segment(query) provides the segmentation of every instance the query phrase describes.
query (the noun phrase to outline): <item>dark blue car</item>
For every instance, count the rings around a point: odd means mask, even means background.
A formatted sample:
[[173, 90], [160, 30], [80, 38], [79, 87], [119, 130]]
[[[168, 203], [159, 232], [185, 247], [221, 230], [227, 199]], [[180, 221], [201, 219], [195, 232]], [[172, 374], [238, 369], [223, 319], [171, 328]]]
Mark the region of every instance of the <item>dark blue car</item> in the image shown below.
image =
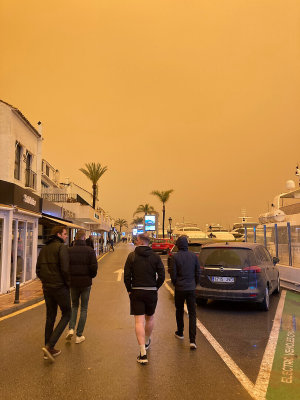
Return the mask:
[[202, 246], [199, 257], [201, 272], [200, 284], [196, 288], [197, 304], [204, 303], [209, 299], [220, 300], [247, 301], [256, 302], [260, 304], [261, 308], [267, 312], [269, 309], [269, 297], [271, 293], [278, 293], [280, 290], [280, 281], [278, 268], [275, 266], [280, 260], [276, 257], [272, 257], [263, 245], [254, 243], [247, 243], [232, 242], [228, 243], [216, 243]]

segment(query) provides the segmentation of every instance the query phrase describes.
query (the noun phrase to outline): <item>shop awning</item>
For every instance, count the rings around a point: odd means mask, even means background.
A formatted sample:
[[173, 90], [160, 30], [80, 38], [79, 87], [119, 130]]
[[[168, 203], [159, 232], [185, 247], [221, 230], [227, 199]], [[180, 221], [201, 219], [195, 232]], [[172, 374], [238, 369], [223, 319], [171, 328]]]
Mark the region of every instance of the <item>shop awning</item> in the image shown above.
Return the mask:
[[86, 229], [83, 227], [78, 225], [65, 221], [53, 218], [51, 218], [47, 216], [43, 215], [43, 217], [41, 218], [57, 223], [58, 225], [62, 225], [70, 227], [68, 228], [79, 229]]

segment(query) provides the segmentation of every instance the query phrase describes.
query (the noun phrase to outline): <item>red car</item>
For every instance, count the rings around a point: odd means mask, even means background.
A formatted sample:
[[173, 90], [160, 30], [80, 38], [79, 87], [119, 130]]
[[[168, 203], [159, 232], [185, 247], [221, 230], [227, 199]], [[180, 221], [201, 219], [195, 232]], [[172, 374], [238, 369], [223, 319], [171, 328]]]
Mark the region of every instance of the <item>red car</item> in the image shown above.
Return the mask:
[[153, 239], [153, 241], [151, 245], [152, 250], [156, 252], [160, 252], [163, 254], [168, 254], [173, 248], [175, 246], [172, 240], [167, 238], [162, 238], [160, 239]]

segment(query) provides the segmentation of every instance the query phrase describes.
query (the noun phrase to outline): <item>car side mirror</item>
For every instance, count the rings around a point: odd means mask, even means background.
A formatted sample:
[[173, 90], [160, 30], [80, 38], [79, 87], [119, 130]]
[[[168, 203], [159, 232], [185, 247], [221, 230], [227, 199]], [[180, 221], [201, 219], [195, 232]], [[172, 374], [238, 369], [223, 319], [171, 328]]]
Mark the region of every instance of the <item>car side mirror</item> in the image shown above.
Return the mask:
[[279, 260], [280, 261], [278, 257], [273, 257], [273, 263], [275, 266], [278, 262], [279, 264]]

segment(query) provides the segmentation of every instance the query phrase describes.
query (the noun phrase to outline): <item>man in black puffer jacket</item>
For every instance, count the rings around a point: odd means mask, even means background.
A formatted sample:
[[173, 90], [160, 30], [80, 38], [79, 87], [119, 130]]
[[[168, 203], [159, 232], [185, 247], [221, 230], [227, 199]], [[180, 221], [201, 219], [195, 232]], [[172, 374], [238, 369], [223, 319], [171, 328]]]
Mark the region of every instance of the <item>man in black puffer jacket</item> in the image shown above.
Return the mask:
[[124, 269], [124, 282], [130, 297], [130, 312], [135, 318], [135, 329], [137, 338], [140, 348], [140, 354], [137, 358], [137, 361], [142, 364], [146, 364], [148, 361], [146, 351], [150, 346], [151, 339], [150, 339], [154, 324], [154, 314], [157, 302], [157, 292], [163, 283], [165, 278], [165, 273], [164, 266], [159, 256], [155, 254], [149, 246], [150, 238], [145, 234], [140, 234], [137, 238], [136, 247], [135, 251], [129, 254]]
[[196, 286], [200, 279], [200, 264], [197, 255], [192, 252], [188, 251], [188, 241], [186, 236], [181, 236], [175, 241], [179, 251], [171, 257], [168, 270], [173, 284], [175, 287], [175, 303], [176, 311], [177, 331], [175, 332], [175, 336], [180, 339], [184, 338], [183, 334], [184, 326], [184, 303], [186, 300], [189, 316], [189, 329], [190, 349], [197, 349], [195, 340], [196, 336], [196, 317], [195, 294]]
[[85, 231], [79, 230], [76, 235], [74, 246], [69, 248], [70, 268], [70, 281], [72, 305], [72, 313], [69, 325], [69, 331], [66, 339], [71, 340], [75, 329], [79, 305], [79, 299], [81, 304], [80, 316], [76, 332], [76, 343], [79, 344], [85, 340], [85, 336], [83, 336], [83, 332], [87, 317], [88, 304], [92, 282], [92, 278], [96, 277], [98, 266], [95, 252], [92, 247], [88, 246], [85, 239]]
[[[65, 242], [67, 238], [67, 231], [65, 226], [54, 226], [51, 232], [51, 235], [47, 243], [41, 250], [38, 257], [36, 268], [36, 273], [42, 282], [46, 308], [45, 345], [42, 349], [44, 353], [44, 359], [48, 359], [54, 362], [54, 357], [59, 355], [62, 352], [54, 347], [64, 330], [70, 319], [71, 309], [69, 287], [69, 260], [68, 251]], [[60, 307], [62, 314], [60, 321], [54, 329], [58, 306]]]

